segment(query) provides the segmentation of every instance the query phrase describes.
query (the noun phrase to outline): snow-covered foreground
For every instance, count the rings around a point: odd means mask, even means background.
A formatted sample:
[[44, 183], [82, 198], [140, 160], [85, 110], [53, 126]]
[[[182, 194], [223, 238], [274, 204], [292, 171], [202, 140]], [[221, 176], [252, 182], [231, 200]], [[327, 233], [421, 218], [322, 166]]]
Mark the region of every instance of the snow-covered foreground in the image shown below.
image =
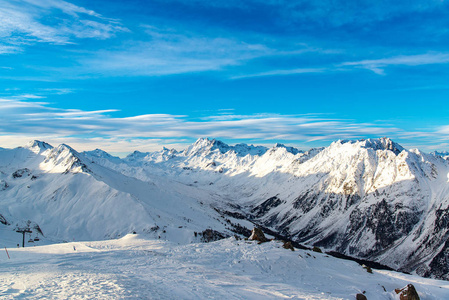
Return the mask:
[[203, 299], [207, 298], [222, 299], [355, 299], [355, 295], [364, 291], [368, 299], [398, 299], [393, 290], [412, 282], [423, 299], [449, 299], [449, 283], [400, 273], [374, 270], [372, 275], [355, 262], [337, 259], [320, 253], [301, 250], [292, 251], [282, 248], [282, 243], [274, 241], [262, 244], [231, 238], [211, 243], [199, 243], [180, 245], [160, 240], [149, 239], [141, 235], [128, 235], [120, 239], [92, 242], [75, 242], [23, 248], [9, 248], [9, 260], [3, 247], [0, 254], [0, 299], [7, 299]]

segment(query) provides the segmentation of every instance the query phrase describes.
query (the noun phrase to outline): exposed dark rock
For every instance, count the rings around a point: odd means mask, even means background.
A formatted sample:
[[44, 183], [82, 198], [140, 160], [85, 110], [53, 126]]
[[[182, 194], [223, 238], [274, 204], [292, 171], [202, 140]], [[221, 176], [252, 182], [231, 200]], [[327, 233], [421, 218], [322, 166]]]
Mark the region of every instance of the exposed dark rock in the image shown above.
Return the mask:
[[346, 202], [345, 209], [347, 209], [352, 206], [360, 202], [362, 198], [357, 194], [351, 194], [346, 196]]
[[396, 270], [392, 268], [382, 264], [372, 261], [365, 260], [352, 257], [333, 251], [326, 252], [326, 254], [328, 254], [334, 257], [342, 259], [354, 261], [362, 265], [365, 265], [375, 269], [384, 270], [394, 271]]
[[284, 241], [283, 246], [283, 248], [288, 249], [292, 250], [290, 251], [295, 251], [295, 250], [291, 242], [292, 241]]
[[394, 216], [393, 212], [388, 204], [384, 198], [381, 201], [371, 206], [372, 213], [367, 216], [366, 226], [371, 229], [375, 234], [376, 239], [377, 243], [376, 247], [380, 250], [388, 246], [394, 242], [399, 236], [398, 232], [395, 231], [394, 224]]
[[206, 165], [206, 168], [212, 166], [216, 166], [217, 164], [213, 161], [209, 163]]
[[6, 181], [0, 180], [0, 190], [6, 190], [9, 186], [7, 182]]
[[269, 241], [268, 240], [265, 236], [263, 232], [260, 228], [255, 227], [252, 231], [251, 236], [248, 238], [251, 240], [255, 240], [261, 242], [261, 243], [265, 242]]
[[364, 265], [361, 266], [369, 273], [372, 274], [373, 272], [371, 268], [371, 267]]
[[401, 289], [395, 289], [396, 294], [399, 294], [400, 300], [420, 300], [420, 298], [415, 288], [412, 284], [408, 284], [407, 286]]
[[312, 248], [312, 251], [319, 253], [322, 253], [322, 251], [319, 247], [315, 246]]
[[10, 224], [3, 215], [0, 214], [0, 223], [1, 223], [5, 225], [10, 225]]
[[381, 201], [371, 206], [369, 211], [363, 213], [366, 217], [366, 227], [370, 229], [375, 233], [376, 241], [376, 250], [379, 251], [391, 246], [395, 241], [403, 236], [408, 234], [419, 220], [419, 215], [404, 209], [400, 211], [393, 207], [383, 198]]
[[[395, 155], [399, 155], [404, 149], [402, 146], [394, 142], [391, 139], [384, 137], [377, 139], [372, 139], [360, 140], [364, 143], [363, 147], [366, 148], [370, 148], [374, 150], [388, 150], [392, 151]], [[355, 141], [344, 141], [341, 143], [345, 142], [349, 142], [352, 143]]]
[[447, 239], [443, 247], [440, 252], [436, 255], [430, 263], [429, 265], [429, 269], [427, 271], [424, 275], [424, 276], [429, 277], [433, 275], [434, 276], [439, 279], [449, 280], [449, 239]]
[[341, 237], [337, 232], [335, 232], [325, 237], [321, 240], [316, 243], [316, 246], [320, 246], [325, 247], [331, 246], [337, 244], [337, 243]]
[[240, 234], [244, 236], [245, 237], [250, 237], [251, 235], [251, 230], [239, 224], [237, 224], [230, 222], [232, 223], [230, 223], [233, 228], [232, 227], [232, 231], [238, 234]]
[[435, 214], [436, 216], [435, 220], [434, 225], [436, 231], [440, 231], [444, 229], [449, 229], [449, 208], [445, 208], [447, 209], [437, 209]]
[[301, 209], [303, 213], [307, 213], [313, 209], [316, 205], [318, 203], [319, 195], [314, 193], [314, 192], [310, 190], [308, 191], [307, 191], [303, 194], [297, 197], [295, 201], [293, 203], [293, 207], [296, 209]]
[[219, 240], [226, 238], [226, 236], [219, 232], [211, 229], [206, 229], [201, 233], [202, 237], [201, 240], [204, 242], [211, 242]]
[[221, 213], [222, 212], [224, 214], [237, 219], [241, 219], [244, 220], [248, 218], [249, 217], [239, 212], [237, 212], [223, 211], [223, 212], [219, 210], [216, 210]]
[[257, 217], [260, 217], [266, 214], [269, 210], [278, 206], [282, 204], [284, 202], [276, 196], [274, 196], [266, 200], [259, 205], [253, 208], [251, 211], [252, 214]]
[[20, 169], [14, 172], [12, 175], [13, 178], [20, 178], [24, 176], [29, 176], [31, 175], [31, 171], [27, 168], [22, 168], [24, 169]]
[[359, 293], [357, 294], [356, 295], [356, 300], [367, 300], [367, 297], [364, 295], [360, 293]]

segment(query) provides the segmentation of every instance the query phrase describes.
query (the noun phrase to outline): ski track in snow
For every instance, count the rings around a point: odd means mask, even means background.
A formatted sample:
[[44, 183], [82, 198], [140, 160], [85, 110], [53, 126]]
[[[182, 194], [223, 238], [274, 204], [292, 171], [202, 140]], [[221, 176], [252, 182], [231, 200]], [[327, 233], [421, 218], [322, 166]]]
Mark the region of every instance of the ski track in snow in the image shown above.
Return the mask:
[[449, 295], [449, 283], [394, 272], [374, 270], [374, 274], [369, 274], [359, 265], [353, 262], [336, 259], [323, 254], [303, 250], [291, 251], [282, 248], [281, 243], [275, 241], [262, 244], [231, 238], [211, 243], [203, 243], [179, 245], [165, 241], [148, 239], [140, 235], [127, 235], [121, 239], [93, 242], [76, 242], [24, 248], [9, 249], [11, 259], [7, 259], [6, 255], [0, 255], [0, 299], [7, 299], [355, 299], [356, 294], [365, 291], [368, 299], [396, 299], [393, 290], [404, 286], [409, 283], [413, 283], [420, 294], [421, 299], [447, 299]]

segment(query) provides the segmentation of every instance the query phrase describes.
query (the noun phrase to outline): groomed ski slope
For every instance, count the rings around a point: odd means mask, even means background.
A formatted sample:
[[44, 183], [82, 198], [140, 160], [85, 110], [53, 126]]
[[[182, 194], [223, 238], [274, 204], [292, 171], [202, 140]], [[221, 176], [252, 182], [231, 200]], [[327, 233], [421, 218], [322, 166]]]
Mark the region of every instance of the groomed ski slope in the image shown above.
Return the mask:
[[393, 290], [411, 283], [416, 287], [421, 299], [449, 299], [449, 282], [434, 280], [394, 272], [374, 270], [372, 275], [355, 262], [337, 259], [317, 252], [299, 250], [293, 251], [284, 249], [281, 242], [274, 241], [262, 244], [231, 238], [210, 243], [199, 243], [180, 245], [166, 241], [150, 239], [142, 235], [132, 234], [117, 240], [86, 242], [74, 242], [22, 248], [9, 248], [9, 258], [2, 247], [0, 254], [0, 299], [7, 299], [355, 299], [356, 294], [364, 291], [368, 299], [399, 299]]

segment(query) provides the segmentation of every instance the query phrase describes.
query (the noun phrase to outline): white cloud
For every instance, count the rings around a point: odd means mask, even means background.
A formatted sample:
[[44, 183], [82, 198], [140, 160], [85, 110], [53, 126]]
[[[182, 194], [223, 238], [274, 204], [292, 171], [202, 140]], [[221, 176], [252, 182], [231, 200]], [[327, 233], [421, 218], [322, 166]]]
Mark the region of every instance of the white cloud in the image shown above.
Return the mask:
[[24, 0], [23, 2], [31, 4], [35, 6], [40, 7], [46, 9], [58, 9], [69, 15], [71, 15], [77, 17], [79, 13], [80, 14], [85, 14], [97, 17], [101, 17], [101, 15], [91, 10], [86, 9], [82, 7], [80, 7], [68, 2], [60, 0]]
[[16, 1], [0, 0], [0, 35], [3, 44], [0, 47], [0, 54], [19, 52], [24, 46], [38, 42], [43, 42], [55, 44], [64, 44], [73, 43], [73, 38], [91, 38], [104, 39], [112, 36], [119, 31], [126, 31], [127, 29], [120, 25], [117, 21], [104, 18], [99, 14], [93, 11], [75, 5], [65, 1], [47, 0], [22, 0]]
[[449, 137], [449, 125], [445, 125], [447, 126], [442, 126], [438, 128], [437, 133], [444, 135], [446, 135], [446, 137]]
[[388, 58], [369, 60], [364, 60], [352, 62], [345, 62], [340, 64], [339, 66], [344, 67], [355, 67], [368, 69], [380, 75], [384, 75], [384, 71], [383, 69], [389, 66], [416, 66], [434, 64], [445, 64], [449, 63], [449, 53], [425, 53], [427, 54], [412, 55], [404, 56], [406, 55], [392, 57]]
[[264, 72], [251, 74], [247, 74], [238, 76], [231, 77], [231, 79], [239, 79], [256, 77], [277, 76], [293, 75], [300, 74], [321, 73], [331, 70], [327, 68], [297, 68], [295, 69], [285, 69], [275, 70]]
[[74, 89], [66, 88], [43, 88], [38, 90], [47, 94], [53, 94], [60, 95], [69, 94], [74, 92]]
[[445, 64], [449, 63], [449, 53], [425, 53], [427, 54], [411, 55], [405, 56], [405, 55], [379, 59], [371, 59], [349, 62], [345, 62], [338, 64], [325, 67], [309, 68], [286, 69], [282, 69], [263, 72], [250, 74], [247, 74], [231, 77], [231, 79], [239, 79], [255, 77], [276, 76], [282, 76], [300, 74], [335, 72], [344, 72], [351, 71], [355, 69], [367, 69], [379, 75], [386, 75], [384, 69], [390, 66], [417, 66], [435, 64]]
[[72, 71], [77, 73], [98, 74], [108, 74], [124, 76], [155, 76], [219, 70], [228, 66], [238, 65], [243, 61], [263, 56], [272, 55], [275, 51], [261, 44], [255, 44], [247, 43], [231, 38], [203, 36], [186, 32], [180, 32], [170, 29], [160, 29], [153, 26], [143, 26], [149, 41], [139, 41], [123, 45], [122, 49], [97, 51], [89, 58], [84, 57], [80, 61], [81, 69]]
[[[17, 46], [11, 45], [6, 45], [0, 44], [0, 54], [9, 54], [21, 52], [21, 48]], [[6, 67], [1, 67], [4, 68], [8, 68]], [[1, 27], [0, 29], [1, 31]]]
[[329, 141], [342, 138], [360, 138], [374, 136], [397, 135], [401, 130], [397, 128], [377, 124], [359, 123], [349, 120], [331, 118], [321, 115], [289, 115], [267, 114], [243, 115], [215, 115], [206, 119], [198, 120], [185, 115], [157, 114], [151, 114], [120, 118], [110, 115], [117, 111], [112, 109], [92, 111], [86, 111], [75, 109], [60, 109], [52, 107], [45, 103], [11, 99], [0, 99], [0, 135], [3, 141], [9, 140], [6, 145], [23, 140], [12, 138], [16, 136], [23, 136], [48, 140], [71, 140], [76, 139], [78, 143], [91, 144], [96, 140], [97, 148], [112, 140], [124, 146], [123, 151], [131, 151], [136, 146], [129, 142], [139, 140], [140, 144], [151, 143], [150, 140], [161, 139], [170, 139], [180, 145], [185, 138], [194, 138], [202, 136], [208, 136], [226, 139], [258, 141], [264, 143], [281, 139], [294, 141], [311, 142], [318, 140]]

